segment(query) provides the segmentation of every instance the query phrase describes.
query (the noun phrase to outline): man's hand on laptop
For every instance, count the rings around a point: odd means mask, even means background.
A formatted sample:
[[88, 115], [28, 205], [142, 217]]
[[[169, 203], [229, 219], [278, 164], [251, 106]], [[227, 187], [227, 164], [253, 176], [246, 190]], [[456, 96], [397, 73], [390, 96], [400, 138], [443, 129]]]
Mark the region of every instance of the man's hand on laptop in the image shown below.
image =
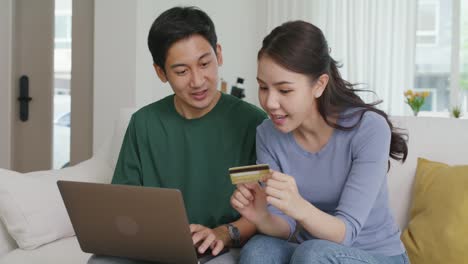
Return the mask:
[[190, 229], [192, 236], [193, 243], [197, 249], [198, 252], [202, 254], [206, 252], [210, 248], [212, 255], [216, 256], [222, 251], [225, 246], [229, 244], [231, 239], [227, 230], [225, 226], [221, 226], [213, 229], [200, 225], [196, 224], [190, 224]]

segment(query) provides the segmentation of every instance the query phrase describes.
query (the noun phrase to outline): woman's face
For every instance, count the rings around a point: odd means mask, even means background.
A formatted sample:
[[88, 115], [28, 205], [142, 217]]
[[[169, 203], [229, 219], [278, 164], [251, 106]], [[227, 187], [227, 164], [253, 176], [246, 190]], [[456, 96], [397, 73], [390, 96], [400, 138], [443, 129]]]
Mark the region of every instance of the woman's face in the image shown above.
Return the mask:
[[[326, 84], [322, 82], [320, 78], [313, 83], [307, 75], [293, 72], [281, 66], [272, 60], [269, 56], [264, 55], [258, 60], [257, 79], [259, 86], [258, 94], [260, 103], [262, 107], [268, 114], [277, 129], [283, 133], [287, 133], [292, 131], [299, 127], [309, 120], [320, 116], [317, 107], [316, 99], [320, 97]], [[322, 75], [325, 76], [328, 81], [328, 76]]]

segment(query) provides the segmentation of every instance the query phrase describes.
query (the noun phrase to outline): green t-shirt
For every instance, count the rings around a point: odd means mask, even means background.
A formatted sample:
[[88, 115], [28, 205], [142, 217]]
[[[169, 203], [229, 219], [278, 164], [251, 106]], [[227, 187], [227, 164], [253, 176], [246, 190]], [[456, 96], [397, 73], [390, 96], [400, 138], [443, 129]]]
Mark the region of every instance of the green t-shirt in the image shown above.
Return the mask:
[[199, 224], [212, 228], [236, 220], [240, 215], [230, 206], [230, 199], [235, 187], [231, 183], [228, 171], [228, 167], [256, 164], [256, 151], [255, 144], [256, 128], [267, 116], [262, 110], [235, 97], [223, 93], [217, 104], [209, 113], [198, 119], [186, 119], [177, 112], [174, 105], [174, 94], [144, 107], [133, 114], [125, 135], [112, 181], [113, 184], [122, 184], [172, 188], [178, 188], [182, 193], [190, 223]]

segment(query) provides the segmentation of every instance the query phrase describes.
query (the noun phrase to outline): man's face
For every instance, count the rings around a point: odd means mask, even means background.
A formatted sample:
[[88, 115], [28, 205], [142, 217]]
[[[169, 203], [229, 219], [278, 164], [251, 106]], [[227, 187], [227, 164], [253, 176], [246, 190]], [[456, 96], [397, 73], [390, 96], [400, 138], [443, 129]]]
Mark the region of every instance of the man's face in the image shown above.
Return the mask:
[[165, 72], [155, 64], [156, 71], [160, 79], [164, 82], [168, 81], [172, 88], [175, 94], [175, 103], [177, 111], [187, 118], [198, 118], [209, 112], [216, 104], [221, 94], [217, 89], [218, 81], [218, 68], [222, 63], [221, 47], [217, 44], [217, 55], [207, 40], [199, 35], [194, 35], [187, 38], [177, 41], [169, 48], [165, 64]]

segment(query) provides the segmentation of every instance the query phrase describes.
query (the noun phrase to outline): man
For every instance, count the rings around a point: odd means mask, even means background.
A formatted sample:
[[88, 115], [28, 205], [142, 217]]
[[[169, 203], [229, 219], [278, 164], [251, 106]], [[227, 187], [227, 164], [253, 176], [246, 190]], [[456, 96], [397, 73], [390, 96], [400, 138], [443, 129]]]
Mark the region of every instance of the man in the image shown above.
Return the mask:
[[[255, 231], [253, 225], [239, 215], [230, 205], [230, 197], [234, 190], [228, 174], [228, 167], [255, 164], [255, 140], [256, 128], [266, 117], [265, 113], [256, 107], [217, 90], [218, 82], [218, 67], [222, 65], [223, 60], [221, 47], [218, 43], [213, 23], [206, 13], [194, 7], [175, 7], [164, 12], [154, 22], [148, 35], [148, 45], [153, 58], [155, 71], [160, 80], [169, 83], [173, 90], [174, 94], [142, 108], [132, 116], [123, 142], [112, 183], [175, 188], [180, 189], [183, 195], [194, 243], [201, 254], [210, 249], [213, 255], [217, 255], [224, 247], [238, 246], [246, 241]], [[122, 259], [93, 256], [88, 263], [103, 263], [112, 258], [117, 262]]]

